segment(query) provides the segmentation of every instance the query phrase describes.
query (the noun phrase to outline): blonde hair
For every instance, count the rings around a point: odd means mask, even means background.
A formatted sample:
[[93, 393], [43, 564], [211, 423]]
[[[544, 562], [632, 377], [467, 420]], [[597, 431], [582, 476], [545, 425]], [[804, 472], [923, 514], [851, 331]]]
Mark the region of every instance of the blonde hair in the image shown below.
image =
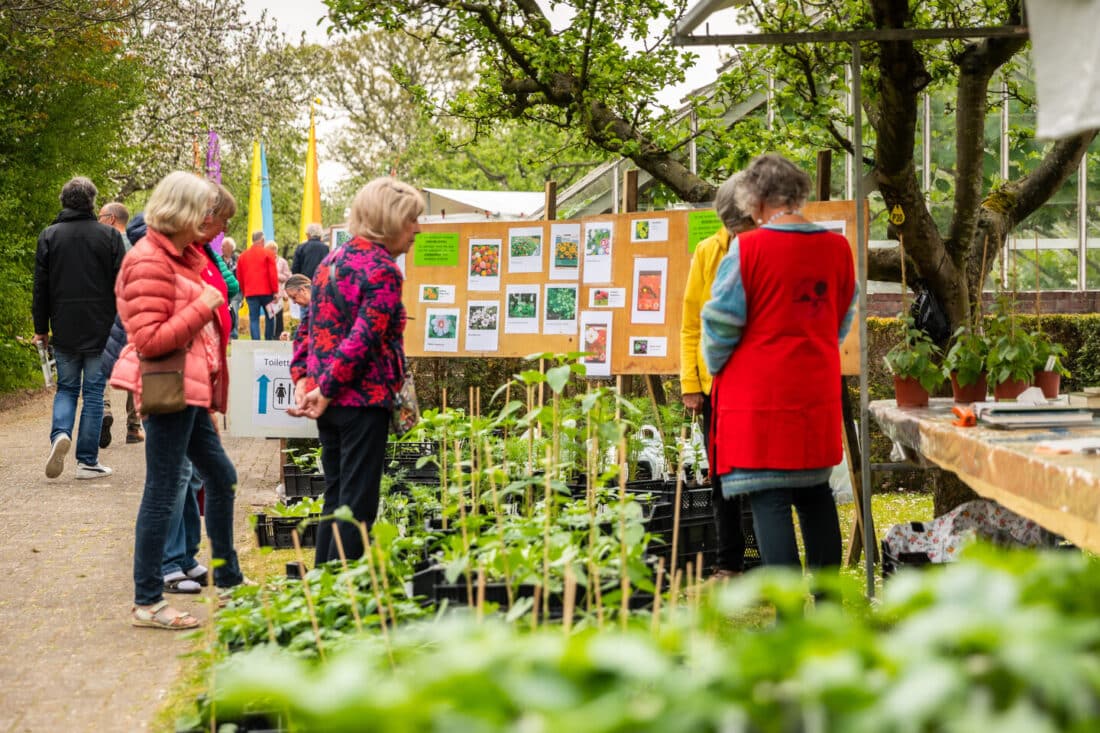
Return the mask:
[[214, 204], [215, 194], [209, 182], [195, 174], [181, 171], [176, 171], [165, 176], [156, 186], [145, 208], [144, 216], [148, 227], [166, 235], [184, 234], [193, 240], [200, 239], [203, 235], [202, 225], [207, 214]]
[[419, 191], [410, 185], [389, 177], [380, 177], [369, 182], [359, 190], [352, 201], [349, 222], [349, 234], [389, 244], [398, 236], [407, 224], [417, 219], [424, 211], [425, 203]]
[[236, 214], [237, 210], [237, 204], [235, 198], [223, 184], [211, 181], [211, 184], [215, 191], [216, 198], [213, 208], [215, 215], [228, 220]]

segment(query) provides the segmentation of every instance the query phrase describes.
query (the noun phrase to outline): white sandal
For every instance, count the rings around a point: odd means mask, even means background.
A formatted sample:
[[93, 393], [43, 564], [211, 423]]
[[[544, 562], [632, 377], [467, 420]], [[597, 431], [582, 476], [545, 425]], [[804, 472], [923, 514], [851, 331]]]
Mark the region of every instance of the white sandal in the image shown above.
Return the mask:
[[[136, 606], [132, 608], [132, 625], [136, 627], [154, 628], [168, 630], [191, 630], [199, 628], [201, 622], [187, 612], [182, 612], [171, 608], [167, 600], [163, 600], [147, 608]], [[175, 611], [174, 615], [168, 612]]]

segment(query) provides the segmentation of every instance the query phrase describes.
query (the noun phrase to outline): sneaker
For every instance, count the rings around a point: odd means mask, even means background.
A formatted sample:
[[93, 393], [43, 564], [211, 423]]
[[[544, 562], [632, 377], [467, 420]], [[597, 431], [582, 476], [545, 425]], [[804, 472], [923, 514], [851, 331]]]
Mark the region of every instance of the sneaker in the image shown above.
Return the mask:
[[144, 442], [144, 433], [139, 429], [137, 430], [132, 430], [127, 432], [126, 439], [126, 444], [132, 444]]
[[111, 431], [111, 427], [113, 423], [113, 416], [109, 414], [105, 414], [102, 419], [101, 432], [99, 439], [99, 446], [101, 449], [109, 447], [112, 439]]
[[104, 478], [112, 474], [112, 469], [97, 462], [96, 464], [90, 465], [78, 462], [76, 474], [75, 478], [84, 480]]
[[71, 438], [65, 434], [60, 434], [54, 439], [45, 469], [45, 473], [48, 478], [56, 478], [62, 473], [64, 466], [64, 459], [71, 445]]

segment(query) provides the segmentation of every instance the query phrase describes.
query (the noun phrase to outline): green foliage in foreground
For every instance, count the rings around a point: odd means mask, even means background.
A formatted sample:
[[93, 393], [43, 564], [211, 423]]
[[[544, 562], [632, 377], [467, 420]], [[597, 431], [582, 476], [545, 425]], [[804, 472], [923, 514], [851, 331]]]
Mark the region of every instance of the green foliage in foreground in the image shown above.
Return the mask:
[[[268, 647], [236, 655], [216, 671], [216, 708], [222, 720], [248, 706], [290, 716], [292, 730], [359, 731], [368, 720], [371, 729], [391, 731], [544, 731], [595, 732], [810, 731], [1093, 731], [1100, 723], [1100, 563], [1075, 553], [1002, 553], [978, 547], [962, 562], [936, 572], [900, 574], [888, 583], [880, 606], [870, 607], [853, 584], [832, 577], [814, 587], [828, 597], [803, 614], [807, 582], [793, 574], [754, 572], [706, 597], [699, 610], [665, 618], [658, 634], [640, 626], [621, 632], [584, 627], [568, 635], [558, 626], [531, 633], [500, 623], [454, 617], [404, 627], [387, 642], [377, 635], [366, 637], [320, 665]], [[755, 630], [735, 622], [765, 606], [776, 608], [776, 622]]]

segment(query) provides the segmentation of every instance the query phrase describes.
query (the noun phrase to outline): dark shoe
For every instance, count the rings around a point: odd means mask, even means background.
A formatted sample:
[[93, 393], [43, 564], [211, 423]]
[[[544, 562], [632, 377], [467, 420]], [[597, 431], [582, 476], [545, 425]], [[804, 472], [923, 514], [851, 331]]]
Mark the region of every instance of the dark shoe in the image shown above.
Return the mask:
[[128, 431], [126, 437], [126, 443], [131, 444], [140, 443], [144, 441], [144, 436], [143, 431], [139, 430], [137, 431]]
[[105, 414], [102, 419], [101, 431], [99, 439], [99, 448], [103, 449], [108, 447], [112, 440], [111, 429], [113, 422], [113, 416], [109, 414]]

